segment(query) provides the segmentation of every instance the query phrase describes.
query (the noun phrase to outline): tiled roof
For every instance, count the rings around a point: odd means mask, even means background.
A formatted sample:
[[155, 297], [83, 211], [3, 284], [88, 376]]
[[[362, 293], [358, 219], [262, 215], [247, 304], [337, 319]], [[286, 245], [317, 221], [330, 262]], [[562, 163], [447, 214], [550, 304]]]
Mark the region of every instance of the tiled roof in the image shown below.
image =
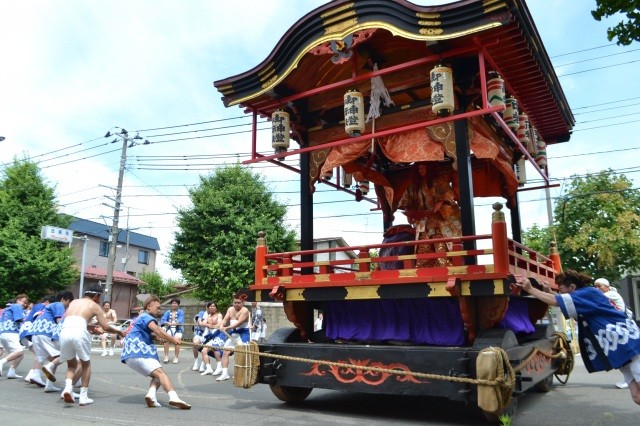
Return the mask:
[[[107, 240], [109, 236], [110, 227], [105, 224], [75, 217], [73, 222], [69, 225], [69, 229], [73, 230], [79, 234], [85, 234]], [[129, 235], [129, 244], [131, 245], [158, 251], [160, 248], [158, 241], [155, 237], [150, 236], [131, 231], [128, 231]], [[127, 240], [127, 230], [121, 229], [116, 242], [126, 244]]]
[[[113, 271], [113, 283], [117, 282], [121, 283], [137, 285], [138, 286], [144, 284], [144, 282], [137, 278], [122, 271]], [[107, 272], [106, 268], [91, 267], [87, 267], [85, 270], [85, 278], [95, 279], [102, 280], [106, 280]]]

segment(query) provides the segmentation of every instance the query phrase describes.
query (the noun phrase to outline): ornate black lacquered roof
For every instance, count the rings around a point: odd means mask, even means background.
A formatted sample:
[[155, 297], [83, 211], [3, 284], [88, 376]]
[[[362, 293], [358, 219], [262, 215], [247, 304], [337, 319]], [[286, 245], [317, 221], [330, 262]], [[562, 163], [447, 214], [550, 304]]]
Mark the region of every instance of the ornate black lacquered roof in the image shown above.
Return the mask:
[[[350, 35], [375, 30], [377, 35], [361, 44], [358, 51], [388, 59], [386, 66], [392, 66], [403, 62], [402, 56], [406, 53], [405, 62], [424, 56], [475, 46], [486, 54], [487, 68], [499, 71], [505, 80], [509, 93], [515, 96], [547, 143], [566, 141], [574, 124], [574, 119], [542, 42], [524, 0], [465, 0], [441, 6], [418, 6], [403, 0], [335, 0], [308, 13], [287, 31], [267, 58], [252, 70], [214, 82], [215, 86], [223, 96], [225, 106], [239, 105], [257, 110], [260, 114], [269, 115], [280, 98], [352, 77], [350, 64], [334, 65], [332, 55], [318, 55], [316, 49], [331, 42], [348, 43]], [[385, 38], [380, 33], [389, 34]]]

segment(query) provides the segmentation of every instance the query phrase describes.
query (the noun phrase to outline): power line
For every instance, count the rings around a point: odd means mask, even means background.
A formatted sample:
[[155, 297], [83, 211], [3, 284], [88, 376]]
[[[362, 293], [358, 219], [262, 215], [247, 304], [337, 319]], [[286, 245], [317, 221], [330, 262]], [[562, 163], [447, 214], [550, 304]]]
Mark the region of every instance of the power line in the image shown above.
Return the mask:
[[116, 149], [112, 150], [97, 154], [90, 156], [88, 156], [73, 160], [70, 160], [66, 162], [55, 164], [41, 167], [39, 168], [43, 169], [64, 165], [83, 160], [100, 156], [115, 152], [120, 151], [120, 149]]
[[606, 58], [610, 58], [611, 56], [615, 56], [619, 55], [626, 54], [639, 50], [640, 50], [640, 48], [636, 49], [634, 49], [627, 51], [610, 54], [606, 56], [591, 58], [573, 62], [559, 65], [554, 65], [554, 68], [556, 68], [582, 63], [591, 61]]
[[249, 117], [247, 115], [239, 116], [214, 120], [185, 124], [169, 126], [153, 128], [136, 130], [133, 132], [144, 132], [169, 129], [176, 128], [192, 126], [226, 121], [240, 119]]
[[610, 43], [610, 44], [603, 45], [594, 47], [566, 53], [550, 56], [550, 58], [555, 58], [584, 52], [603, 48], [608, 47], [616, 46], [616, 44], [614, 44]]
[[558, 77], [562, 77], [589, 72], [597, 70], [599, 70], [607, 68], [611, 68], [623, 65], [631, 64], [633, 63], [640, 62], [640, 60], [632, 60], [634, 61], [630, 61], [622, 63], [604, 66], [602, 67], [593, 68], [585, 70], [577, 71], [565, 74], [559, 75], [558, 76]]

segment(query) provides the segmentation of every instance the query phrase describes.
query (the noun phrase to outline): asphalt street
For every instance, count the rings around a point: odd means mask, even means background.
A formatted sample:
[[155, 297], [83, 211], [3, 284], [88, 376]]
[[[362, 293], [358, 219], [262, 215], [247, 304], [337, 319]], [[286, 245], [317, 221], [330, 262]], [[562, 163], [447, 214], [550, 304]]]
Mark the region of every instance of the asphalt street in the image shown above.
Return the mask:
[[[214, 423], [218, 425], [282, 425], [286, 424], [307, 425], [339, 424], [346, 425], [432, 424], [437, 425], [464, 425], [486, 423], [475, 408], [441, 399], [365, 394], [354, 394], [316, 389], [301, 405], [288, 405], [277, 400], [266, 385], [257, 385], [249, 389], [235, 388], [232, 381], [216, 382], [212, 376], [201, 376], [192, 370], [191, 350], [183, 351], [180, 363], [164, 365], [181, 398], [194, 406], [191, 410], [180, 410], [167, 406], [168, 398], [164, 391], [159, 391], [158, 399], [163, 406], [159, 408], [146, 408], [144, 396], [148, 388], [148, 380], [119, 362], [119, 348], [114, 357], [101, 357], [97, 348], [92, 359], [93, 371], [89, 394], [95, 403], [85, 407], [65, 404], [59, 397], [59, 393], [44, 393], [41, 388], [18, 379], [10, 380], [4, 376], [0, 378], [0, 424], [15, 425], [107, 425], [184, 425]], [[554, 381], [554, 388], [548, 394], [528, 393], [519, 398], [517, 410], [512, 425], [638, 425], [640, 416], [640, 407], [633, 403], [627, 390], [618, 390], [612, 385], [622, 377], [619, 372], [588, 374], [579, 358], [566, 386]], [[34, 358], [28, 352], [18, 371], [26, 374]], [[63, 381], [63, 368], [57, 371], [58, 383]]]

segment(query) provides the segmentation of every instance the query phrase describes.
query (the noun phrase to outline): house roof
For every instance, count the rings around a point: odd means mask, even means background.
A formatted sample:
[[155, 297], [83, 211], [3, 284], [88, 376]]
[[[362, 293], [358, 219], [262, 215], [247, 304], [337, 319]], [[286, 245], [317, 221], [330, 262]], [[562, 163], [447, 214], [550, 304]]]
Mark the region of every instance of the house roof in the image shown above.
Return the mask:
[[[137, 286], [145, 284], [143, 281], [137, 278], [122, 271], [118, 271], [114, 270], [113, 275], [113, 282], [128, 284], [137, 285]], [[106, 268], [91, 267], [87, 267], [85, 270], [85, 278], [101, 280], [106, 280], [107, 272]]]
[[[390, 1], [368, 0], [335, 0], [317, 8], [302, 18], [288, 30], [265, 60], [254, 68], [240, 74], [214, 82], [226, 106], [238, 105], [256, 111], [260, 116], [270, 117], [274, 110], [296, 99], [296, 94], [322, 89], [320, 93], [314, 93], [315, 98], [304, 104], [305, 112], [318, 114], [318, 123], [331, 122], [326, 112], [342, 106], [343, 83], [351, 81], [353, 70], [352, 62], [341, 62], [340, 56], [351, 49], [342, 50], [342, 45], [352, 43], [360, 58], [358, 65], [367, 65], [367, 59], [380, 64], [382, 68], [404, 63], [417, 62], [426, 57], [444, 55], [450, 52], [472, 49], [483, 52], [488, 69], [498, 71], [504, 79], [509, 94], [513, 95], [547, 144], [568, 141], [575, 121], [545, 48], [524, 0], [463, 0], [441, 6], [419, 6], [403, 0]], [[423, 79], [410, 84], [402, 78], [397, 82], [387, 77], [387, 87], [396, 97], [427, 98], [429, 84]], [[471, 59], [474, 53], [470, 50], [467, 57], [460, 55], [456, 71], [472, 70], [476, 65]], [[426, 69], [421, 74], [430, 75]], [[360, 72], [370, 72], [363, 68]]]
[[[96, 237], [101, 239], [108, 240], [110, 232], [110, 227], [105, 224], [75, 217], [73, 222], [69, 225], [69, 229], [80, 234], [84, 234]], [[126, 244], [127, 240], [127, 231], [129, 235], [129, 244], [135, 246], [157, 251], [160, 250], [158, 240], [154, 237], [123, 229], [120, 229], [116, 242]]]

